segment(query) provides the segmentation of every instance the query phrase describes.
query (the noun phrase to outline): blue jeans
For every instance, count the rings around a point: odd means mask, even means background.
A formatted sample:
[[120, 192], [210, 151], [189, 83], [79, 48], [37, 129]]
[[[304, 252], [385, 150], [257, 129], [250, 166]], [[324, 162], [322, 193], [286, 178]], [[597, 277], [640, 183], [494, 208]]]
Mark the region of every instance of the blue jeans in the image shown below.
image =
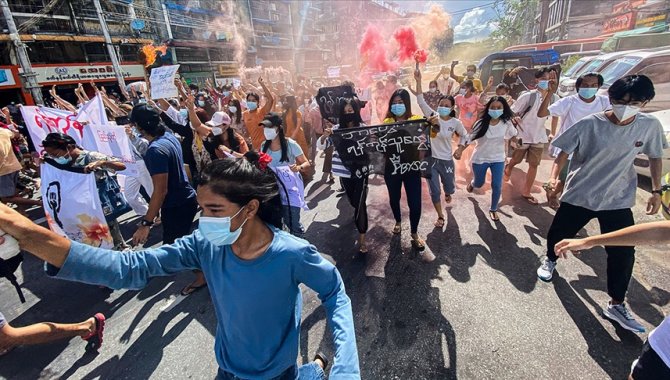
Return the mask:
[[[291, 367], [277, 377], [270, 379], [271, 380], [325, 380], [326, 376], [322, 368], [314, 362], [310, 362], [299, 367], [295, 365]], [[219, 369], [216, 380], [244, 380], [232, 374]]]
[[474, 163], [472, 164], [474, 176], [474, 179], [472, 184], [474, 188], [481, 188], [485, 182], [487, 170], [490, 169], [491, 173], [491, 179], [492, 195], [490, 211], [497, 211], [502, 192], [503, 175], [505, 163], [503, 162], [496, 162], [492, 163], [486, 163], [478, 164]]
[[434, 161], [431, 167], [431, 178], [427, 180], [429, 185], [429, 190], [432, 202], [435, 204], [440, 202], [441, 193], [440, 188], [440, 181], [446, 195], [450, 195], [454, 194], [455, 190], [454, 164], [453, 160], [445, 160], [434, 158]]
[[283, 222], [289, 229], [290, 233], [296, 236], [301, 238], [304, 236], [305, 230], [303, 226], [300, 221], [300, 216], [301, 208], [293, 206], [288, 206], [284, 205], [282, 208], [282, 212]]

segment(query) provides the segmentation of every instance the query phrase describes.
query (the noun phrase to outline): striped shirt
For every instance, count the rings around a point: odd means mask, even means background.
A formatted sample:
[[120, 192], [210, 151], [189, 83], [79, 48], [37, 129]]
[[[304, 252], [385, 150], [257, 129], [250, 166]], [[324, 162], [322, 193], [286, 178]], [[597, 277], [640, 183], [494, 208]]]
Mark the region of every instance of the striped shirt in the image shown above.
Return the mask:
[[[351, 173], [343, 164], [336, 149], [335, 149], [333, 153], [332, 162], [332, 172], [334, 176], [345, 178], [351, 178]], [[317, 139], [317, 150], [325, 150], [334, 145], [333, 144], [332, 140], [329, 136], [323, 143], [321, 138]], [[337, 130], [339, 128], [339, 124], [332, 127], [333, 130]], [[365, 127], [365, 124], [361, 123], [359, 127]]]

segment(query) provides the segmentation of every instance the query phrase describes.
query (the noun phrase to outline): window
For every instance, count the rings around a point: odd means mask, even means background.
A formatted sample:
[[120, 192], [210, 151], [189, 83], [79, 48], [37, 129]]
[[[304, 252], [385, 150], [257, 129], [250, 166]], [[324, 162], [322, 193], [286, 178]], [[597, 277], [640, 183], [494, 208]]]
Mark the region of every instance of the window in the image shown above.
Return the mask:
[[645, 67], [638, 71], [637, 74], [644, 75], [648, 76], [652, 81], [656, 85], [666, 84], [670, 82], [670, 70], [668, 70], [668, 65], [670, 65], [670, 56], [665, 56], [666, 62], [662, 63], [653, 64]]
[[588, 58], [580, 58], [580, 59], [564, 72], [563, 71], [562, 76], [569, 77], [570, 77], [577, 71], [587, 63]]
[[581, 51], [581, 44], [565, 44], [563, 45], [559, 45], [553, 46], [553, 49], [559, 52], [560, 53], [577, 52]]
[[627, 74], [635, 65], [641, 61], [641, 58], [637, 57], [625, 57], [616, 60], [610, 64], [600, 73], [604, 79], [604, 87], [607, 88], [615, 81]]

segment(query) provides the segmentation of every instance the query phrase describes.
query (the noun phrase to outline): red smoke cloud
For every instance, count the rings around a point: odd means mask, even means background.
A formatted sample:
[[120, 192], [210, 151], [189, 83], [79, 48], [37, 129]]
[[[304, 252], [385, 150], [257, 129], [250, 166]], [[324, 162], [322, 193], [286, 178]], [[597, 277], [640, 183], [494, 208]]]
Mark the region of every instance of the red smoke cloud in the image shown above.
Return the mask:
[[363, 67], [382, 72], [397, 70], [398, 63], [389, 61], [384, 40], [379, 30], [374, 25], [369, 25], [366, 29], [361, 42], [359, 45], [359, 51], [363, 59]]
[[414, 57], [414, 53], [418, 50], [415, 33], [411, 27], [401, 27], [394, 32], [393, 37], [399, 45], [398, 55], [398, 59], [400, 62], [404, 62]]

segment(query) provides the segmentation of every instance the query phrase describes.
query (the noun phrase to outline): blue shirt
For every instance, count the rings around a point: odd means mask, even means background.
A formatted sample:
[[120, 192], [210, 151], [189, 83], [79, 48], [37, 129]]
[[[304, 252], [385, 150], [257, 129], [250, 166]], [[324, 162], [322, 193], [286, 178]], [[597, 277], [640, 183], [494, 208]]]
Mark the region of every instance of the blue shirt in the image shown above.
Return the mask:
[[168, 173], [167, 188], [167, 192], [162, 207], [177, 207], [184, 204], [189, 200], [196, 196], [195, 191], [189, 183], [184, 167], [184, 162], [180, 144], [176, 137], [167, 131], [164, 135], [156, 138], [150, 143], [144, 158], [148, 170], [151, 175], [162, 174]]
[[[321, 256], [312, 245], [287, 233], [271, 228], [275, 236], [266, 252], [254, 260], [242, 260], [233, 253], [230, 246], [218, 247], [211, 245], [197, 230], [191, 235], [178, 239], [174, 244], [148, 250], [119, 252], [87, 246], [73, 241], [69, 254], [63, 266], [55, 274], [59, 278], [106, 286], [116, 289], [125, 288], [138, 289], [144, 287], [152, 277], [170, 275], [182, 271], [196, 269], [202, 270], [207, 280], [218, 321], [215, 344], [217, 362], [221, 369], [243, 379], [266, 379], [276, 377], [295, 364], [298, 354], [302, 304], [300, 284], [304, 284], [317, 292], [325, 308], [334, 339], [335, 357], [330, 379], [360, 379], [360, 374], [351, 305], [338, 269]], [[48, 266], [48, 271], [53, 274], [55, 267]]]

